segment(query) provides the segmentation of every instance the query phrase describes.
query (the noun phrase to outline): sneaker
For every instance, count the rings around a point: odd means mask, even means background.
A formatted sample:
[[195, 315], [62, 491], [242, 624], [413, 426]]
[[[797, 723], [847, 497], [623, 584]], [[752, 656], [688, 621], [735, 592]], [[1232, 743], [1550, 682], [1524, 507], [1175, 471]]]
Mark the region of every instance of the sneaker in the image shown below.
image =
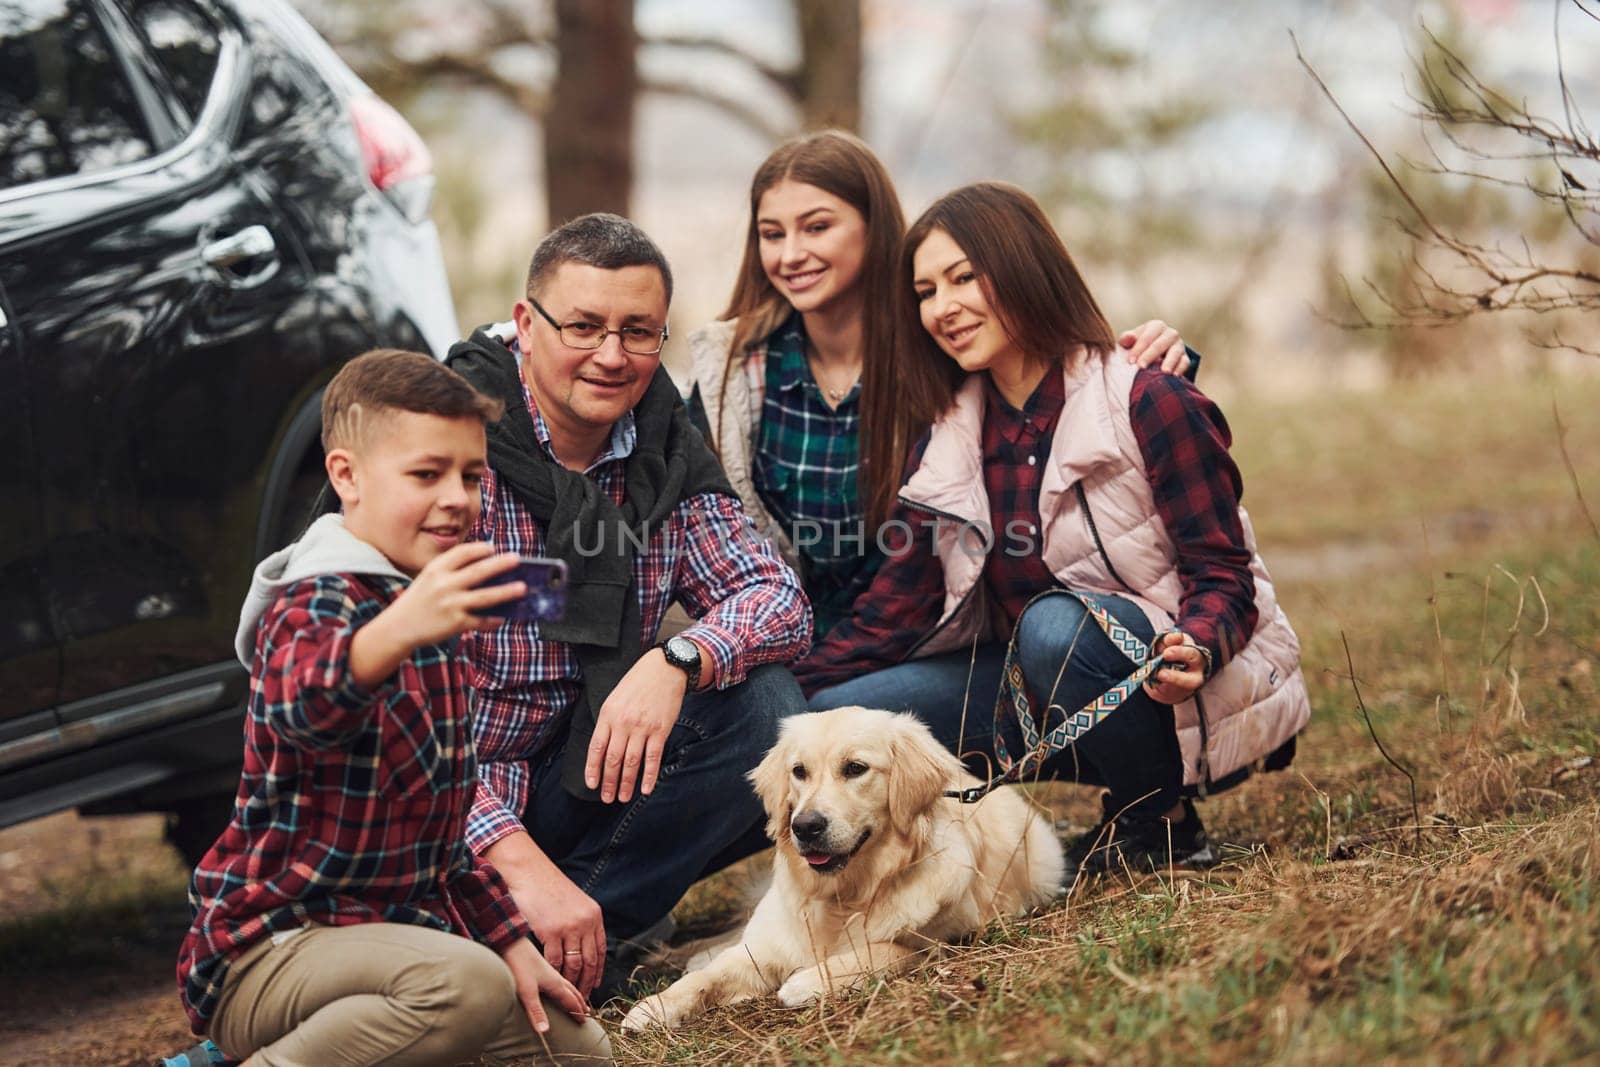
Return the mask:
[[228, 1058], [213, 1042], [207, 1039], [187, 1050], [172, 1057], [164, 1057], [161, 1061], [162, 1067], [236, 1067], [239, 1062]]
[[1203, 824], [1192, 802], [1186, 798], [1182, 803], [1185, 817], [1177, 822], [1133, 812], [1113, 814], [1106, 797], [1106, 813], [1100, 824], [1078, 837], [1068, 845], [1065, 854], [1069, 883], [1075, 871], [1088, 876], [1125, 868], [1135, 871], [1159, 871], [1174, 867], [1201, 869], [1215, 865], [1220, 858], [1207, 838]]

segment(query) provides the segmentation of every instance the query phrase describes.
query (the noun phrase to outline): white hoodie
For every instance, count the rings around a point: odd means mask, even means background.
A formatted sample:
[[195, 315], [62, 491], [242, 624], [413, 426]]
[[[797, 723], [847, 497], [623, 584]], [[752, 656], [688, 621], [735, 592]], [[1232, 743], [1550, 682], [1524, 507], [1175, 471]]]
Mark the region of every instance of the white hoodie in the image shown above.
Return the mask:
[[261, 619], [287, 587], [301, 580], [330, 574], [358, 574], [391, 577], [408, 583], [410, 579], [395, 567], [379, 550], [347, 531], [342, 514], [329, 514], [320, 517], [307, 529], [301, 539], [263, 559], [254, 572], [250, 589], [243, 604], [235, 644], [236, 656], [246, 668], [251, 667], [255, 651], [257, 630]]

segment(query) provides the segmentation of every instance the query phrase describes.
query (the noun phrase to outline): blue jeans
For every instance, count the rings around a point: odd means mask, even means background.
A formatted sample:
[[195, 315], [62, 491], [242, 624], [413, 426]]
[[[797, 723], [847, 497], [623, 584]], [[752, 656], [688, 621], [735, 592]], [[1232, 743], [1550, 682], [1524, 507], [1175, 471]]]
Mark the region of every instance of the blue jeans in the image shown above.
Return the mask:
[[[987, 778], [1000, 770], [994, 763], [994, 716], [1007, 646], [993, 641], [956, 652], [900, 664], [817, 692], [807, 704], [812, 711], [853, 704], [910, 711], [926, 722], [940, 742], [963, 759], [977, 776]], [[1169, 810], [1181, 797], [1182, 769], [1171, 706], [1160, 704], [1141, 690], [1079, 740], [1044, 763], [1038, 776], [1106, 786], [1111, 808], [1152, 815]], [[1046, 706], [1052, 703], [1074, 713], [1131, 673], [1135, 665], [1108, 639], [1076, 599], [1063, 593], [1040, 596], [1025, 609], [1017, 627], [1018, 655], [1036, 720], [1043, 722]], [[1153, 627], [1138, 606], [1121, 597], [1093, 594], [1090, 598], [1147, 643], [1155, 637]], [[1007, 711], [1004, 736], [1014, 758], [1022, 752], [1020, 737]]]
[[666, 743], [659, 777], [652, 793], [624, 803], [589, 802], [572, 796], [560, 785], [561, 745], [531, 767], [529, 802], [522, 821], [536, 843], [574, 883], [601, 906], [610, 950], [632, 939], [666, 916], [695, 881], [767, 846], [762, 808], [745, 776], [775, 743], [778, 720], [804, 709], [804, 698], [788, 669], [767, 664], [751, 670], [744, 682], [729, 689], [689, 693]]

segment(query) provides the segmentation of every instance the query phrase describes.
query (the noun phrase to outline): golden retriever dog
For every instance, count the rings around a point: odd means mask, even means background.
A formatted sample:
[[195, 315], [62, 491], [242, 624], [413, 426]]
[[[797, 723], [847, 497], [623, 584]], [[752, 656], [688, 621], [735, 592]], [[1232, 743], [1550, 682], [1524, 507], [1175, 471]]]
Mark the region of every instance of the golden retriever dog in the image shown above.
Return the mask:
[[676, 1025], [711, 1008], [775, 991], [781, 1004], [793, 1006], [861, 984], [868, 976], [900, 970], [926, 949], [976, 933], [993, 918], [1021, 915], [1059, 894], [1064, 870], [1062, 848], [1050, 825], [1015, 788], [1002, 788], [967, 806], [941, 793], [979, 784], [915, 716], [852, 706], [791, 717], [782, 723], [779, 740], [750, 777], [768, 815], [767, 832], [777, 845], [772, 883], [736, 943], [722, 950], [662, 992], [637, 1001], [622, 1022], [626, 1030]]

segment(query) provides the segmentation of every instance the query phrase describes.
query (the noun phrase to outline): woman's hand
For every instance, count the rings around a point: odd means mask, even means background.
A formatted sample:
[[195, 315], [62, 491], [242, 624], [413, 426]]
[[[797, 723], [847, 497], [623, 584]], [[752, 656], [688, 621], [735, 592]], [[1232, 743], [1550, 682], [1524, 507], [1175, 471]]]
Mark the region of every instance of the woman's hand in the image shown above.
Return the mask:
[[1153, 651], [1165, 661], [1177, 661], [1184, 665], [1183, 670], [1164, 666], [1143, 683], [1146, 692], [1159, 703], [1175, 705], [1187, 700], [1205, 683], [1207, 662], [1203, 651], [1188, 634], [1176, 630], [1162, 635], [1157, 641]]

